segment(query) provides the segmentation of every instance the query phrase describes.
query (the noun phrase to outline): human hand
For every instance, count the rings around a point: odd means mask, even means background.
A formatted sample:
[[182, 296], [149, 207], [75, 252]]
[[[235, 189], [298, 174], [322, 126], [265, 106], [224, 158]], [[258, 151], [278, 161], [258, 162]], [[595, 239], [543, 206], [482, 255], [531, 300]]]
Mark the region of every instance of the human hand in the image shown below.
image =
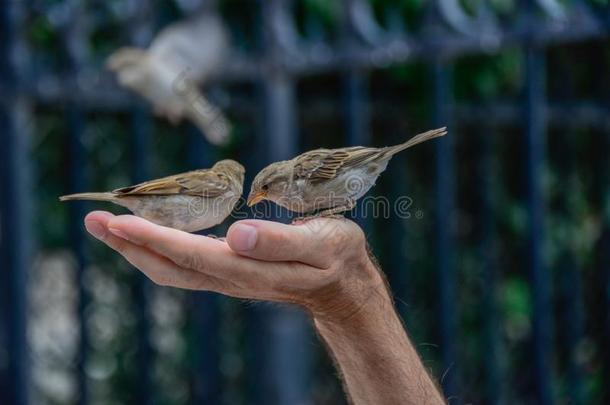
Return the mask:
[[349, 220], [332, 218], [313, 219], [298, 225], [290, 225], [260, 220], [245, 220], [234, 223], [228, 231], [226, 242], [157, 225], [138, 217], [127, 215], [115, 216], [107, 212], [97, 211], [89, 214], [85, 219], [85, 226], [89, 232], [115, 250], [157, 284], [187, 289], [213, 291], [234, 297], [295, 303], [309, 310], [315, 318], [334, 321], [348, 318], [360, 310], [371, 295], [385, 290], [383, 278], [368, 256], [364, 234], [356, 224]]

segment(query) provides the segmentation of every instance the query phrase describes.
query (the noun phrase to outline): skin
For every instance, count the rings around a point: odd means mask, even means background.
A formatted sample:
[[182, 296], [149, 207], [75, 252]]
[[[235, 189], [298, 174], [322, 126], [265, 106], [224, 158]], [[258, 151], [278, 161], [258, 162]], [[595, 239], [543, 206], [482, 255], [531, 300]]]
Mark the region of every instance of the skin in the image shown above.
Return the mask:
[[160, 226], [131, 215], [116, 216], [99, 211], [90, 213], [85, 220], [85, 226], [91, 234], [115, 250], [157, 284], [193, 290], [208, 290], [235, 297], [298, 304], [309, 312], [318, 332], [330, 351], [339, 370], [349, 400], [353, 404], [445, 404], [436, 385], [427, 372], [409, 339], [396, 312], [383, 275], [369, 255], [364, 234], [356, 224], [345, 219], [321, 218], [294, 225], [258, 220], [238, 221], [230, 227], [225, 242]]

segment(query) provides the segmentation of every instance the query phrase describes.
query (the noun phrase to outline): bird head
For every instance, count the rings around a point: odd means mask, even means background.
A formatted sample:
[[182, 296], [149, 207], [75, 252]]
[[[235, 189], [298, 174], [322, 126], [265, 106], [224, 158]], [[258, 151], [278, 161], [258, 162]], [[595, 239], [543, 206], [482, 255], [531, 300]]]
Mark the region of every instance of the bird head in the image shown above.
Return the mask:
[[245, 168], [241, 164], [233, 160], [229, 159], [226, 159], [216, 162], [212, 169], [215, 170], [224, 172], [233, 175], [235, 179], [238, 179], [242, 184], [244, 180]]
[[248, 206], [252, 206], [263, 200], [268, 200], [275, 201], [281, 198], [285, 191], [289, 183], [291, 172], [290, 161], [281, 161], [270, 164], [259, 172], [253, 181], [247, 202]]

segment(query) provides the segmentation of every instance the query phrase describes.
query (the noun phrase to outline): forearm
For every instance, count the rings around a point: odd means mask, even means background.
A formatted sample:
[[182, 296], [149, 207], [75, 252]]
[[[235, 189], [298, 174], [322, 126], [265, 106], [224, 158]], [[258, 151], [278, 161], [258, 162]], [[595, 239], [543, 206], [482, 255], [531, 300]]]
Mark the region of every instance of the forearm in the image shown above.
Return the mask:
[[409, 340], [401, 322], [396, 313], [390, 296], [383, 282], [378, 282], [368, 295], [360, 296], [360, 300], [367, 300], [355, 313], [351, 313], [347, 318], [338, 321], [322, 316], [314, 317], [314, 323], [319, 333], [328, 346], [340, 370], [347, 393], [353, 404], [443, 404], [444, 401], [435, 384], [424, 367], [416, 351]]

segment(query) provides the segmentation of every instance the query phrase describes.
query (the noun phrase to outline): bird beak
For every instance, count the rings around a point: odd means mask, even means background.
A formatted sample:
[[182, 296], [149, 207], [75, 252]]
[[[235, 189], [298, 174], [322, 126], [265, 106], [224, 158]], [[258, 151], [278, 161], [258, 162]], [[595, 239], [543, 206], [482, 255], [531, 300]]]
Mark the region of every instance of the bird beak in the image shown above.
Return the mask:
[[263, 200], [267, 198], [267, 192], [265, 191], [259, 191], [257, 192], [249, 195], [247, 202], [248, 207], [250, 207], [258, 203]]

